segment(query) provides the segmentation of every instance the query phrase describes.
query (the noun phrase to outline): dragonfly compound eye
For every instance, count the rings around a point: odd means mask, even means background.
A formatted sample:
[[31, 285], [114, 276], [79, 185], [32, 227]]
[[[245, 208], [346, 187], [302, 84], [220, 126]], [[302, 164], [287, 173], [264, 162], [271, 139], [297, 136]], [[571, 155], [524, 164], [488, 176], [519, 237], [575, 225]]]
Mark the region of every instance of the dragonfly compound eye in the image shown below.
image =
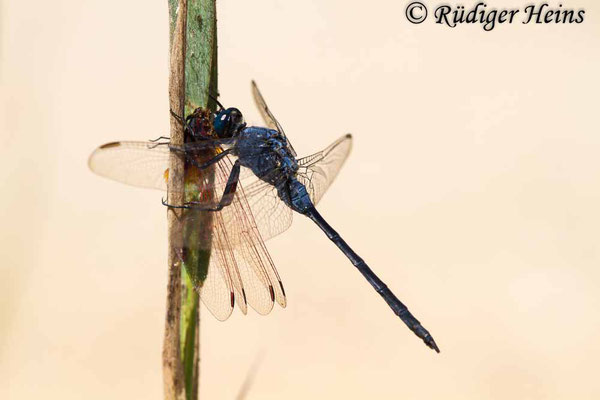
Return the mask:
[[240, 130], [245, 127], [244, 119], [241, 113], [238, 109], [234, 108], [228, 108], [228, 109], [219, 111], [216, 115], [214, 119], [214, 130], [218, 137], [223, 138], [229, 138], [234, 136], [238, 134]]

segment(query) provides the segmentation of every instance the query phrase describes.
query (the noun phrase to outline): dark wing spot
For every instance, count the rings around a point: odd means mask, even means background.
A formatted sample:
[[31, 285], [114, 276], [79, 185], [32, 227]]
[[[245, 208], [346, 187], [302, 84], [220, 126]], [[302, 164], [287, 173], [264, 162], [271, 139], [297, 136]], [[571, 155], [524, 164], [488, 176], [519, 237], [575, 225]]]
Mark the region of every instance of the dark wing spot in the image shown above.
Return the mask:
[[269, 289], [270, 293], [271, 301], [274, 301], [275, 298], [274, 289], [272, 285], [269, 285]]
[[116, 147], [120, 146], [122, 144], [119, 142], [111, 142], [104, 144], [100, 146], [100, 149], [105, 149], [109, 148]]

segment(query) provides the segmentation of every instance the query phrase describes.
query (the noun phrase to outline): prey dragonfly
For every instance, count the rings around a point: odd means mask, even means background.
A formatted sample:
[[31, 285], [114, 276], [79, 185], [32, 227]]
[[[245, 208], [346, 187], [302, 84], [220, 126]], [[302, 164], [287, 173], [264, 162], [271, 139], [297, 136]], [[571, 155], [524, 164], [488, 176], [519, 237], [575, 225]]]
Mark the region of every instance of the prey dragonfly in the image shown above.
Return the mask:
[[211, 214], [212, 237], [202, 243], [190, 243], [189, 246], [204, 246], [210, 253], [209, 269], [202, 275], [192, 274], [192, 280], [204, 304], [218, 320], [225, 320], [231, 315], [235, 302], [245, 315], [249, 305], [260, 314], [268, 314], [276, 301], [281, 307], [286, 307], [286, 295], [278, 273], [263, 241], [285, 231], [291, 224], [294, 211], [311, 219], [343, 253], [387, 303], [396, 315], [428, 346], [438, 352], [438, 347], [430, 334], [383, 282], [328, 223], [315, 207], [338, 173], [353, 146], [351, 134], [343, 136], [321, 151], [303, 158], [298, 158], [283, 129], [268, 107], [256, 84], [252, 82], [253, 97], [267, 127], [247, 126], [241, 112], [235, 108], [225, 108], [215, 99], [220, 108], [214, 115], [198, 109], [184, 119], [172, 113], [185, 128], [186, 140], [182, 146], [171, 145], [165, 136], [149, 142], [126, 141], [108, 143], [97, 148], [90, 157], [89, 166], [95, 173], [130, 185], [166, 190], [170, 153], [179, 153], [192, 173], [186, 175], [185, 190], [192, 188], [195, 195], [187, 197], [182, 205], [168, 204], [169, 194], [163, 204], [169, 207], [182, 208]]

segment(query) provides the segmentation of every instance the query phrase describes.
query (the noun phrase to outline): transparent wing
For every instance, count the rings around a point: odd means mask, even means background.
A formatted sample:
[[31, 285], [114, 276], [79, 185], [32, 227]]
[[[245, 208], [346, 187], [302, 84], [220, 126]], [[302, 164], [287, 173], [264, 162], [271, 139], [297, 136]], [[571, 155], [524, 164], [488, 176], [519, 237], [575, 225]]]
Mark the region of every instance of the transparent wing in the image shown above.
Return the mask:
[[[349, 154], [352, 146], [352, 135], [345, 135], [321, 151], [298, 160], [299, 168], [297, 179], [305, 185], [314, 204], [318, 203], [335, 178]], [[293, 212], [279, 197], [276, 188], [260, 179], [245, 184], [246, 199], [253, 214], [258, 228], [265, 241], [284, 232], [290, 227], [293, 219]]]
[[277, 189], [271, 185], [261, 180], [257, 180], [246, 186], [245, 192], [247, 201], [254, 217], [258, 228], [264, 240], [267, 240], [284, 232], [291, 226], [293, 219], [293, 212], [279, 197], [277, 193]]
[[[246, 200], [242, 182], [239, 182], [232, 203], [220, 211], [214, 212], [205, 212], [194, 209], [184, 211], [182, 260], [204, 304], [218, 320], [224, 320], [229, 317], [236, 302], [242, 313], [247, 314], [248, 304], [260, 314], [268, 314], [272, 309], [275, 301], [283, 307], [286, 306], [285, 292], [279, 275], [264, 243], [250, 206]], [[215, 182], [226, 182], [233, 167], [233, 159], [226, 157], [208, 169], [206, 174], [196, 175], [200, 173], [196, 168], [190, 167], [186, 171], [186, 190], [185, 195], [188, 201], [196, 199], [198, 204], [214, 206], [218, 203], [221, 193], [214, 190], [216, 188], [222, 189], [225, 185], [216, 185]], [[158, 172], [164, 167], [163, 163], [150, 162], [144, 147], [144, 157], [134, 158], [126, 164], [137, 166], [132, 170], [147, 171], [148, 167], [159, 165]], [[144, 173], [132, 181], [125, 181], [139, 186], [164, 187], [164, 183], [151, 174]], [[110, 177], [114, 179], [132, 176], [120, 170], [108, 172], [103, 170]], [[202, 260], [209, 256], [210, 260], [207, 270], [199, 270]], [[206, 225], [213, 227], [208, 233], [201, 227]], [[152, 155], [161, 153], [152, 150]], [[140, 182], [140, 177], [147, 180]], [[144, 164], [145, 168], [139, 166]]]
[[140, 187], [167, 190], [165, 174], [168, 170], [170, 150], [165, 146], [156, 146], [150, 142], [121, 141], [108, 143], [96, 148], [89, 158], [88, 163], [89, 168], [98, 175], [127, 184]]
[[[94, 172], [102, 176], [127, 184], [140, 187], [160, 189], [166, 191], [169, 164], [170, 150], [167, 146], [158, 146], [154, 143], [148, 142], [114, 142], [99, 147], [90, 155], [89, 166]], [[257, 221], [258, 229], [264, 240], [272, 237], [286, 230], [292, 222], [292, 211], [278, 199], [276, 191], [273, 187], [259, 180], [249, 169], [242, 167], [240, 174], [240, 181], [253, 195], [253, 200], [248, 206], [252, 212], [259, 216]], [[195, 201], [197, 206], [216, 207], [225, 189], [235, 158], [231, 156], [227, 156], [213, 166], [203, 171], [195, 169], [188, 170], [186, 178], [186, 199]], [[236, 235], [228, 239], [234, 247], [241, 243], [241, 238]], [[203, 150], [196, 145], [193, 151]], [[205, 161], [197, 155], [196, 161]], [[215, 245], [221, 246], [225, 238]]]
[[286, 137], [287, 143], [290, 150], [294, 157], [298, 156], [297, 155], [290, 141], [286, 136], [284, 131], [282, 127], [272, 113], [266, 103], [255, 81], [252, 81], [252, 92], [254, 100], [259, 111], [265, 123], [269, 128], [277, 130], [282, 136]]
[[[89, 168], [97, 174], [119, 182], [139, 187], [167, 190], [167, 182], [170, 154], [171, 150], [167, 144], [159, 144], [151, 142], [133, 141], [121, 141], [108, 143], [95, 149], [88, 161]], [[181, 146], [182, 150], [199, 162], [207, 161], [206, 150], [214, 150], [225, 144], [225, 140], [208, 140], [204, 142], [191, 143]], [[220, 194], [224, 188], [228, 178], [228, 174], [219, 174], [212, 179], [206, 179], [202, 189], [206, 191], [214, 191]], [[252, 172], [243, 167], [240, 174], [240, 180], [253, 176]], [[222, 163], [228, 167], [232, 165], [231, 160], [234, 156], [227, 156], [227, 160], [221, 160], [218, 164]], [[208, 168], [204, 173], [200, 173], [200, 178], [207, 177], [212, 173]]]
[[[299, 169], [297, 176], [298, 180], [305, 185], [314, 204], [318, 203], [335, 178], [349, 154], [352, 146], [352, 135], [345, 135], [321, 151], [306, 157], [298, 159]], [[287, 230], [292, 223], [293, 212], [278, 196], [276, 188], [261, 180], [256, 180], [245, 186], [246, 197], [256, 221], [258, 227], [265, 241]]]
[[[185, 268], [193, 283], [195, 288], [204, 304], [217, 319], [222, 321], [227, 319], [232, 313], [236, 298], [244, 315], [247, 309], [241, 295], [238, 296], [238, 291], [234, 281], [236, 271], [235, 262], [226, 243], [226, 237], [223, 231], [217, 228], [220, 217], [213, 213], [208, 221], [212, 229], [209, 233], [200, 227], [207, 222], [205, 213], [192, 211], [185, 214], [184, 225], [184, 231], [188, 231], [183, 243], [183, 259]], [[210, 253], [210, 257], [207, 271], [200, 268], [205, 265], [203, 261]], [[212, 244], [212, 249], [204, 245], [208, 242]], [[196, 230], [192, 233], [188, 232]]]
[[322, 151], [297, 160], [299, 166], [298, 177], [299, 181], [305, 185], [314, 204], [318, 203], [335, 178], [350, 153], [352, 146], [352, 136], [347, 134], [334, 142]]
[[[287, 306], [285, 294], [281, 280], [256, 225], [240, 184], [237, 189], [232, 204], [220, 211], [211, 213], [213, 226], [209, 268], [204, 277], [203, 273], [190, 273], [203, 302], [217, 319], [223, 320], [229, 317], [236, 302], [243, 313], [246, 313], [248, 304], [260, 314], [269, 314], [275, 301], [283, 307]], [[190, 241], [183, 244], [187, 250], [183, 253], [188, 256], [193, 253], [190, 249], [199, 252], [207, 250], [203, 244], [197, 240], [197, 236], [190, 235], [184, 238]], [[187, 215], [199, 214], [197, 210], [190, 210]]]
[[265, 245], [260, 231], [256, 224], [252, 211], [246, 199], [243, 187], [238, 187], [235, 200], [227, 211], [236, 222], [227, 224], [227, 229], [230, 234], [240, 238], [241, 244], [234, 246], [234, 252], [244, 287], [249, 287], [253, 290], [245, 290], [248, 302], [259, 314], [266, 314], [271, 310], [274, 300], [284, 308], [286, 304], [285, 292], [278, 273]]

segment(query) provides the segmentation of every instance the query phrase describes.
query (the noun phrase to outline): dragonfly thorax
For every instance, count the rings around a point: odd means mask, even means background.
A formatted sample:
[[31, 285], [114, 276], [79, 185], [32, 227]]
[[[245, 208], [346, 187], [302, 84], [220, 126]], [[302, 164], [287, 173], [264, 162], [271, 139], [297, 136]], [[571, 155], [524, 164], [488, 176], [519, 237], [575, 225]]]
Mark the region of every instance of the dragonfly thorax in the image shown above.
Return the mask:
[[267, 141], [268, 147], [277, 160], [279, 169], [281, 174], [290, 177], [294, 176], [298, 169], [297, 161], [289, 149], [287, 139], [275, 130], [270, 130], [271, 137]]
[[251, 169], [256, 176], [274, 185], [276, 185], [295, 176], [298, 169], [297, 161], [290, 151], [286, 139], [277, 130], [260, 127], [245, 127], [239, 135], [236, 148], [239, 159], [243, 166]]

